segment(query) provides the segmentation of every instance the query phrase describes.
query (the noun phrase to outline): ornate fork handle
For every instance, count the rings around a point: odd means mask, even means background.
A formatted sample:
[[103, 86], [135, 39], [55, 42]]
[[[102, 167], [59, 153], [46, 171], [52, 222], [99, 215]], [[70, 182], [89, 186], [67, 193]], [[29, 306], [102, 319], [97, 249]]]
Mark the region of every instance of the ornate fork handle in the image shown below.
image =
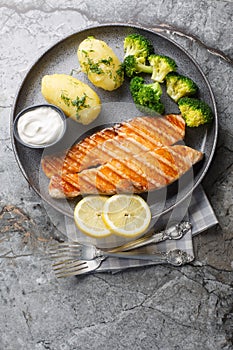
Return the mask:
[[175, 249], [175, 250], [168, 251], [166, 254], [165, 260], [169, 263], [175, 266], [181, 266], [194, 260], [194, 257], [184, 251], [183, 251], [179, 249]]
[[140, 238], [136, 240], [110, 250], [108, 250], [108, 252], [112, 252], [127, 251], [134, 248], [138, 248], [152, 243], [158, 243], [165, 240], [170, 239], [179, 239], [183, 237], [191, 228], [191, 223], [187, 221], [183, 221], [179, 223], [157, 233], [151, 233], [151, 232]]
[[96, 255], [99, 256], [109, 256], [121, 258], [125, 258], [136, 259], [153, 261], [159, 263], [166, 263], [170, 264], [174, 266], [180, 266], [190, 262], [195, 259], [194, 258], [194, 257], [184, 251], [177, 249], [171, 250], [167, 252], [163, 252], [153, 251], [152, 250], [150, 254], [146, 253], [143, 253], [142, 249], [139, 249], [139, 250], [124, 252], [107, 253], [100, 250], [96, 250]]

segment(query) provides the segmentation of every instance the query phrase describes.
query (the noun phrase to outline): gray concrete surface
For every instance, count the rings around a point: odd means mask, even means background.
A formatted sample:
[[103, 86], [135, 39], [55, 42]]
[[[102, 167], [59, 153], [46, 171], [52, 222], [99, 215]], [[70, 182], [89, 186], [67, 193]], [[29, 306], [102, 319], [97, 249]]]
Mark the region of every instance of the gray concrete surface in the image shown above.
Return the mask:
[[[107, 349], [208, 350], [233, 349], [233, 282], [232, 273], [233, 255], [232, 251], [233, 233], [233, 198], [232, 194], [233, 176], [232, 154], [233, 149], [232, 96], [233, 86], [232, 61], [233, 57], [232, 44], [233, 34], [232, 27], [233, 1], [214, 0], [182, 1], [115, 1], [111, 0], [61, 1], [0, 0], [0, 69], [1, 83], [0, 106], [0, 142], [1, 146], [0, 165], [0, 350], [65, 350], [69, 349], [82, 350]], [[134, 23], [149, 27], [164, 26], [163, 33], [187, 49], [202, 67], [214, 91], [219, 115], [219, 136], [216, 154], [203, 185], [219, 220], [220, 225], [194, 238], [196, 263], [180, 268], [161, 266], [143, 268], [121, 272], [113, 275], [109, 273], [97, 274], [57, 281], [51, 269], [51, 262], [46, 258], [47, 242], [64, 239], [62, 235], [50, 220], [45, 205], [28, 185], [18, 168], [12, 149], [9, 133], [10, 113], [19, 84], [29, 67], [43, 52], [60, 39], [86, 26], [109, 22]], [[170, 26], [183, 32], [183, 34], [169, 30]]]

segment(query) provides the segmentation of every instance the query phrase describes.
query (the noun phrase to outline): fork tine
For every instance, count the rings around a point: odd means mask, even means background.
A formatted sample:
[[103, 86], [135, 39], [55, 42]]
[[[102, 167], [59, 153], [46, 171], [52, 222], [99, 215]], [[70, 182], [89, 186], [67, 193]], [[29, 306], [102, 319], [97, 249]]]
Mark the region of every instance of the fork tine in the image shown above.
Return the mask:
[[52, 243], [51, 242], [50, 247], [53, 247], [57, 248], [61, 246], [72, 246], [70, 245], [75, 246], [80, 246], [80, 243], [73, 241], [71, 242], [66, 242], [56, 243]]
[[86, 273], [85, 270], [81, 269], [83, 270], [77, 270], [75, 269], [73, 270], [65, 272], [67, 271], [63, 271], [59, 273], [55, 273], [55, 275], [57, 278], [61, 278], [73, 276], [84, 274]]
[[78, 267], [84, 265], [82, 264], [86, 264], [86, 261], [70, 259], [66, 259], [68, 260], [64, 260], [59, 262], [55, 264], [53, 264], [53, 267], [55, 271], [57, 270], [73, 268], [74, 267]]
[[61, 266], [62, 268], [63, 264], [65, 267], [67, 263], [68, 264], [69, 262], [73, 262], [78, 260], [76, 259], [65, 259], [67, 260], [62, 260], [57, 262], [52, 265], [54, 269], [55, 268]]
[[67, 245], [65, 246], [60, 246], [52, 248], [50, 248], [50, 251], [54, 251], [65, 250], [71, 250], [69, 249], [73, 250], [77, 250], [81, 249], [81, 246], [79, 245], [75, 246], [69, 245], [71, 246]]
[[[88, 269], [88, 265], [86, 261], [69, 261], [66, 263], [63, 262], [63, 266], [61, 267], [54, 268], [55, 273], [56, 277], [60, 278], [62, 277], [66, 277], [83, 273], [85, 269]], [[68, 267], [67, 265], [68, 262]]]
[[53, 251], [49, 252], [49, 254], [50, 258], [55, 259], [61, 258], [64, 257], [69, 257], [67, 256], [77, 258], [81, 256], [81, 254], [82, 250], [80, 249], [77, 250], [77, 249], [72, 250], [68, 249], [66, 250]]
[[76, 250], [81, 248], [81, 245], [79, 244], [60, 244], [58, 245], [51, 245], [49, 250], [52, 251], [64, 250], [68, 250], [71, 249]]
[[67, 256], [71, 256], [76, 258], [80, 257], [82, 249], [80, 245], [76, 242], [71, 242], [73, 243], [64, 243], [51, 245], [48, 255], [53, 259], [62, 258]]
[[82, 248], [80, 247], [82, 246], [78, 243], [75, 242], [71, 243], [65, 243], [55, 244], [51, 244], [50, 247], [49, 251], [54, 251], [63, 250], [63, 249], [65, 250], [74, 249], [74, 250]]
[[106, 259], [107, 258], [103, 256], [95, 259], [86, 261], [87, 260], [67, 260], [62, 262], [57, 266], [54, 267], [55, 276], [59, 278], [64, 277], [68, 277], [74, 275], [79, 275], [87, 273], [96, 270], [100, 265], [102, 261]]
[[81, 253], [82, 251], [81, 249], [77, 250], [70, 250], [68, 249], [62, 250], [63, 249], [52, 252], [49, 253], [49, 256], [56, 256], [61, 254], [65, 255], [63, 254], [70, 255], [68, 254], [73, 255], [77, 255]]

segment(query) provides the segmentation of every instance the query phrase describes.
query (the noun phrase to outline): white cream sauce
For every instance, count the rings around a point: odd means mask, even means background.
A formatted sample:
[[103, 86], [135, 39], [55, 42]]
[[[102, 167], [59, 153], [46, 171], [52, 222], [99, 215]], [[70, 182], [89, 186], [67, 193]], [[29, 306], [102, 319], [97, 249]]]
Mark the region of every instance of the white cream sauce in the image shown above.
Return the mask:
[[24, 113], [19, 119], [17, 125], [18, 133], [23, 142], [29, 145], [37, 146], [41, 146], [50, 144], [58, 140], [62, 133], [64, 128], [64, 124], [62, 119], [59, 113], [50, 107], [39, 107]]

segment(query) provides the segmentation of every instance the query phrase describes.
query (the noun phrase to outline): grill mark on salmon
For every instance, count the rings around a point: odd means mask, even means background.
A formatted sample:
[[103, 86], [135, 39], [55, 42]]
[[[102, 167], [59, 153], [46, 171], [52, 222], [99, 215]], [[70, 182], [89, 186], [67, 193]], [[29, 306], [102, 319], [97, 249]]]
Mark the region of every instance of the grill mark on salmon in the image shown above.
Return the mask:
[[[87, 137], [78, 143], [73, 146], [67, 151], [63, 152], [57, 156], [53, 156], [47, 155], [42, 158], [41, 163], [41, 167], [45, 174], [49, 178], [54, 175], [63, 172], [69, 173], [76, 172], [81, 168], [82, 161], [85, 157], [88, 152], [93, 149], [105, 142], [105, 141], [115, 137], [118, 135], [117, 131], [113, 128], [106, 128], [100, 131], [88, 137]], [[117, 130], [118, 125], [114, 126]]]
[[178, 179], [192, 167], [196, 163], [202, 159], [203, 153], [186, 146], [180, 145], [168, 146], [155, 149], [144, 153], [138, 157], [128, 157], [124, 160], [114, 159], [96, 168], [86, 169], [79, 173], [56, 175], [51, 178], [49, 188], [50, 195], [55, 198], [72, 198], [82, 194], [91, 194], [98, 193], [110, 195], [120, 192], [141, 193], [147, 191], [158, 189], [170, 184]]
[[181, 115], [171, 115], [173, 114], [158, 118], [148, 117], [137, 117], [131, 120], [117, 124], [113, 127], [104, 129], [86, 138], [72, 147], [67, 152], [57, 156], [46, 156], [42, 159], [41, 164], [43, 170], [47, 177], [51, 177], [54, 175], [64, 173], [74, 173], [79, 172], [84, 169], [106, 163], [113, 158], [125, 158], [127, 155], [136, 156], [142, 152], [166, 145], [170, 145], [184, 138], [185, 130], [185, 123]]
[[[179, 137], [180, 130], [184, 127], [182, 125], [180, 122], [180, 127], [179, 129], [174, 125], [171, 123], [178, 118], [170, 118], [170, 123], [166, 118], [169, 116], [162, 118], [159, 119], [159, 128], [158, 126], [158, 122], [154, 123], [154, 121], [158, 121], [156, 119], [152, 119], [152, 120], [147, 117], [141, 118], [140, 122], [141, 124], [139, 130], [137, 124], [136, 127], [134, 121], [132, 121], [131, 125], [137, 129], [140, 136], [143, 131], [144, 133], [145, 134], [150, 134], [151, 138], [153, 139], [157, 136], [156, 140], [162, 144], [160, 145], [164, 145], [167, 144], [167, 145], [175, 143], [177, 141], [177, 137]], [[150, 123], [150, 127], [148, 130], [148, 123]]]

